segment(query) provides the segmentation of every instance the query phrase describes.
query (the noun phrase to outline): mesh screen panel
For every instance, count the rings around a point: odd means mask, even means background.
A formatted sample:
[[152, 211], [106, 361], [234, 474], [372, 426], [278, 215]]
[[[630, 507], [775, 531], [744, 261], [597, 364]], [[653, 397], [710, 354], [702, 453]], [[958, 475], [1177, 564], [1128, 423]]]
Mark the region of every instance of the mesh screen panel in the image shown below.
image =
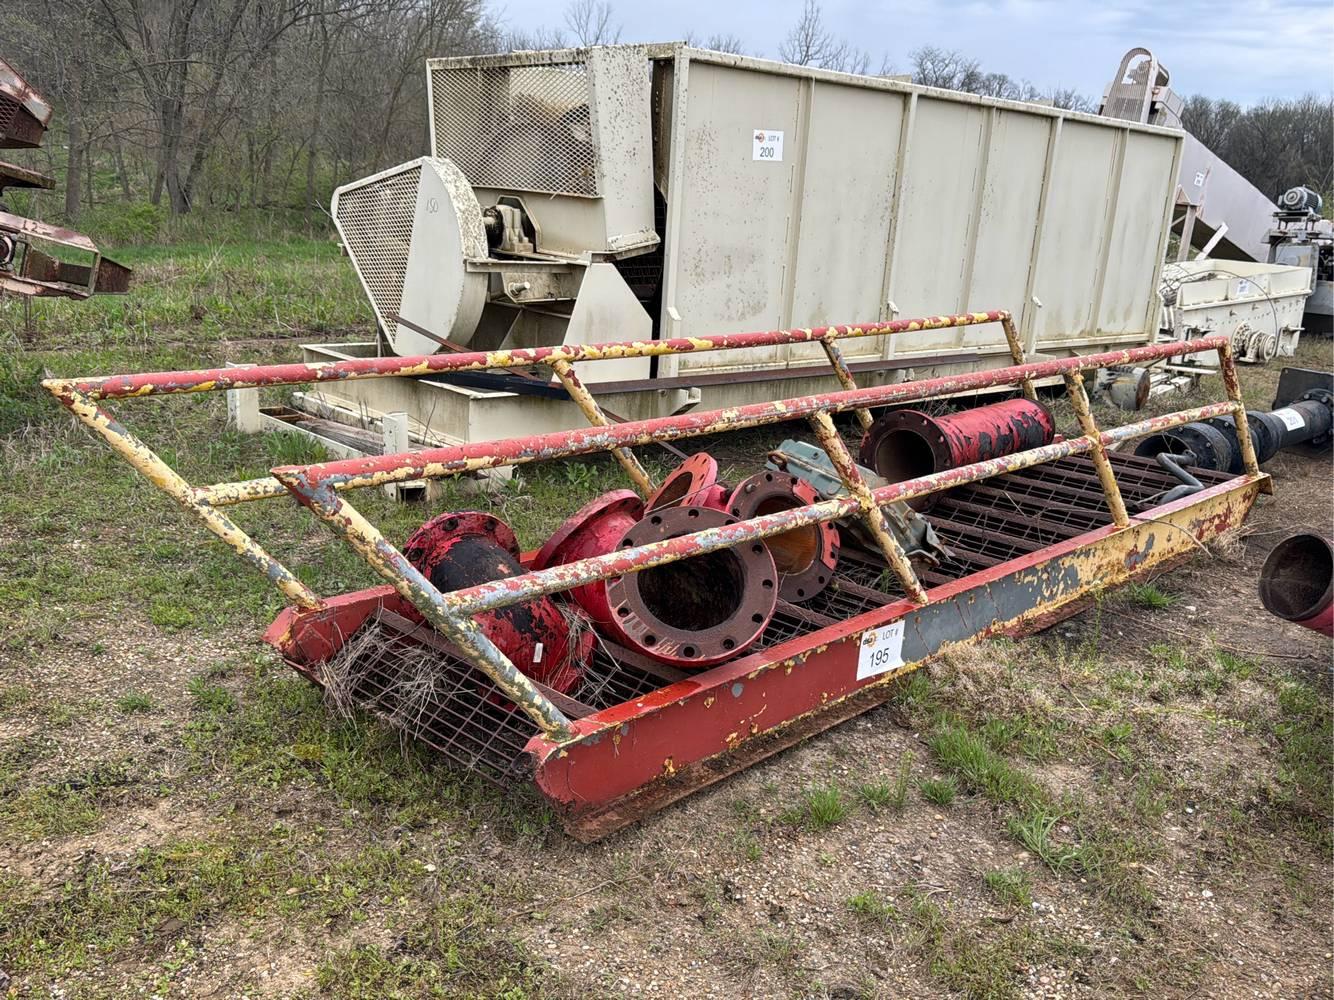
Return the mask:
[[0, 95], [0, 140], [5, 137], [17, 114], [20, 107], [18, 102], [4, 95]]
[[475, 186], [581, 195], [597, 195], [597, 156], [592, 137], [587, 66], [581, 62], [543, 65], [499, 67], [434, 67], [431, 72], [434, 156], [452, 159]]
[[339, 197], [336, 221], [348, 252], [368, 291], [381, 325], [388, 331], [394, 323], [388, 317], [397, 315], [400, 308], [404, 277], [412, 231], [421, 167], [416, 165], [399, 173], [342, 193]]

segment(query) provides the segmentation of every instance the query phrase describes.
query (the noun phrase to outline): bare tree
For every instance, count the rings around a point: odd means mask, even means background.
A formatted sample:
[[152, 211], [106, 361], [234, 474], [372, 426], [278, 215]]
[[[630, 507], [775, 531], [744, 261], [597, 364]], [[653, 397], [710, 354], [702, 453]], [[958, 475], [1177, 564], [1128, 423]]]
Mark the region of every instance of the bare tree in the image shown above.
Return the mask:
[[981, 76], [980, 64], [977, 60], [967, 57], [956, 51], [940, 49], [934, 46], [923, 46], [910, 53], [913, 82], [927, 86], [956, 90], [971, 91]]
[[779, 54], [784, 61], [800, 65], [859, 74], [867, 73], [870, 63], [870, 53], [855, 48], [829, 31], [824, 23], [822, 6], [815, 0], [805, 0], [800, 18], [780, 45]]
[[712, 51], [743, 55], [748, 54], [743, 42], [737, 35], [729, 34], [714, 33], [702, 40], [694, 31], [689, 31], [682, 37], [687, 45]]
[[619, 24], [613, 25], [611, 4], [605, 0], [572, 0], [565, 9], [564, 18], [566, 26], [581, 47], [597, 45], [615, 44], [619, 41], [622, 29]]

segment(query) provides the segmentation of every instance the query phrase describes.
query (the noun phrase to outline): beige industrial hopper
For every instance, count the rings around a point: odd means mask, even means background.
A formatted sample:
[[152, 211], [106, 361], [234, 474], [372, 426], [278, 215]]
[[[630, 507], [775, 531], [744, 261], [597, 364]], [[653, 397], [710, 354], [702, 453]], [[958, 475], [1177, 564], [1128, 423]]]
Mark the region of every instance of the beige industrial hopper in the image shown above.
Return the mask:
[[[379, 344], [309, 346], [306, 360], [674, 337], [876, 320], [996, 308], [1012, 309], [1026, 351], [1052, 357], [1150, 341], [1155, 330], [1158, 282], [1181, 146], [1180, 131], [667, 44], [429, 60], [431, 155], [340, 188], [332, 203], [335, 222], [384, 333]], [[706, 401], [711, 407], [788, 396], [832, 386], [826, 359], [817, 344], [615, 361], [582, 366], [579, 374], [607, 410], [629, 417], [653, 417]], [[347, 413], [408, 412], [419, 435], [460, 441], [584, 425], [583, 415], [545, 378], [489, 372], [390, 386], [383, 379], [322, 388], [324, 406]], [[849, 340], [844, 353], [860, 384], [869, 384], [1007, 364], [1006, 341], [994, 325]]]

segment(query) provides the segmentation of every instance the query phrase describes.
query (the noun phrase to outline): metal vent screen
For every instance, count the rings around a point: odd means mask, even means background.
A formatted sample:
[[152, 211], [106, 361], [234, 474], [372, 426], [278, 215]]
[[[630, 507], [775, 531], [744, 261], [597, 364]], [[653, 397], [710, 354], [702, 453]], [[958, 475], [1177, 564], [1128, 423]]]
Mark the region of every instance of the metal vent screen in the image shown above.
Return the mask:
[[434, 156], [454, 160], [474, 186], [590, 196], [597, 194], [597, 154], [592, 135], [589, 78], [585, 63], [560, 63], [536, 65], [491, 67], [432, 67]]
[[0, 141], [5, 138], [16, 116], [20, 106], [18, 102], [4, 95], [0, 95]]
[[399, 173], [372, 180], [360, 187], [344, 191], [339, 195], [336, 221], [346, 249], [366, 289], [383, 329], [391, 330], [400, 308], [404, 277], [416, 207], [421, 165], [415, 164]]

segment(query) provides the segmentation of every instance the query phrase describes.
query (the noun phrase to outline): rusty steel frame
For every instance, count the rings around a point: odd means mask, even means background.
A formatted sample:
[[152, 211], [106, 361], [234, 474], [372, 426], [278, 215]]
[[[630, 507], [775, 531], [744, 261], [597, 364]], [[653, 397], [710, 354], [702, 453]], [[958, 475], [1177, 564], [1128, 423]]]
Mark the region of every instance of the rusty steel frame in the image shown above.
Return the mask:
[[[861, 514], [912, 601], [923, 606], [930, 598], [885, 523], [881, 506], [890, 499], [922, 495], [1085, 450], [1110, 476], [1102, 482], [1112, 511], [1121, 500], [1104, 449], [1107, 443], [1214, 415], [1244, 411], [1224, 337], [1145, 347], [1068, 359], [1025, 364], [1008, 313], [995, 311], [870, 325], [713, 336], [708, 338], [385, 359], [44, 381], [43, 386], [141, 472], [274, 583], [296, 607], [310, 612], [324, 602], [217, 509], [225, 504], [292, 494], [329, 525], [554, 741], [571, 737], [570, 720], [484, 636], [460, 603], [464, 594], [441, 595], [338, 491], [416, 478], [428, 478], [600, 451], [613, 452], [642, 492], [652, 486], [630, 447], [806, 417], [832, 455], [851, 497], [786, 511], [621, 552], [504, 580], [505, 595], [490, 598], [496, 608], [532, 599], [544, 587], [546, 594], [617, 574], [597, 561], [619, 560], [622, 574], [789, 530], [799, 525]], [[589, 428], [523, 438], [272, 470], [273, 479], [193, 488], [96, 404], [98, 400], [496, 367], [526, 366], [548, 364], [593, 425]], [[833, 341], [841, 338], [983, 323], [1002, 322], [1017, 362], [1012, 368], [809, 396], [718, 411], [611, 424], [574, 374], [571, 362], [806, 342], [821, 342], [841, 384], [856, 386]], [[874, 406], [1018, 383], [1029, 396], [1036, 378], [1066, 377], [1085, 434], [1069, 441], [887, 487], [875, 494], [869, 490], [833, 426], [831, 414], [852, 409], [863, 420]], [[1150, 360], [1211, 349], [1219, 351], [1230, 401], [1146, 421], [1115, 432], [1098, 432], [1077, 374], [1089, 368]]]
[[[461, 591], [446, 595], [433, 587], [371, 523], [335, 490], [337, 486], [371, 486], [406, 478], [451, 476], [472, 467], [492, 467], [615, 448], [634, 443], [700, 435], [806, 416], [830, 454], [851, 498], [801, 507], [509, 578], [470, 590], [492, 589], [491, 607], [504, 607], [550, 593], [671, 562], [786, 531], [811, 522], [836, 520], [854, 511], [866, 519], [887, 561], [916, 605], [931, 601], [903, 550], [885, 524], [881, 505], [889, 499], [926, 495], [957, 485], [1085, 451], [1111, 474], [1110, 486], [1103, 484], [1109, 507], [1125, 509], [1105, 449], [1108, 444], [1242, 408], [1240, 399], [1153, 418], [1110, 432], [1099, 431], [1085, 402], [1081, 415], [1086, 434], [1066, 441], [926, 476], [872, 493], [856, 471], [856, 466], [832, 423], [831, 413], [913, 396], [920, 398], [953, 391], [958, 383], [1002, 385], [1108, 365], [1127, 355], [1141, 361], [1216, 348], [1223, 339], [1215, 337], [1072, 359], [1042, 362], [971, 375], [840, 392], [699, 414], [689, 414], [483, 444], [407, 452], [397, 455], [274, 468], [273, 475], [442, 632], [465, 648], [465, 657], [517, 703], [551, 740], [569, 739], [570, 721], [523, 677], [504, 654], [484, 640], [470, 616], [451, 603], [465, 598]], [[1071, 380], [1071, 392], [1082, 391], [1082, 383]]]

